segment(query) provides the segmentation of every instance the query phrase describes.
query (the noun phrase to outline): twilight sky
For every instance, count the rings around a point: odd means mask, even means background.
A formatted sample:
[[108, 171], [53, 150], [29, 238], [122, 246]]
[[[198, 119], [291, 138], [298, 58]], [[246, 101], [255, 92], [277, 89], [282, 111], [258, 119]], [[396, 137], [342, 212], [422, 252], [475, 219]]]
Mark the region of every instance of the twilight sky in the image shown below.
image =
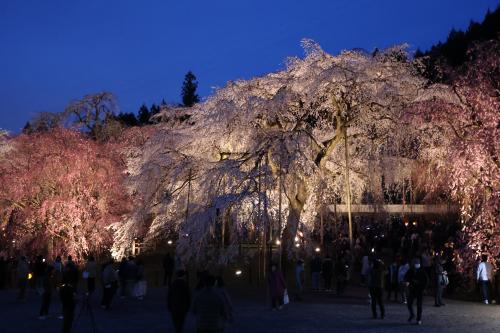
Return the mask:
[[413, 48], [426, 49], [436, 42], [446, 38], [451, 28], [465, 29], [471, 20], [481, 21], [488, 8], [495, 9], [500, 0], [424, 0], [414, 1], [392, 0], [201, 0], [194, 1], [182, 0], [0, 0], [0, 127], [17, 133], [37, 111], [62, 111], [69, 101], [90, 93], [106, 90], [115, 93], [122, 112], [136, 112], [141, 104], [159, 103], [163, 98], [169, 102], [180, 102], [180, 90], [184, 75], [190, 69], [198, 76], [200, 96], [206, 97], [214, 87], [224, 86], [227, 81], [257, 76], [283, 68], [287, 56], [303, 56], [300, 39], [309, 37], [317, 42], [329, 53], [338, 53], [341, 49], [360, 48], [371, 50], [406, 42]]

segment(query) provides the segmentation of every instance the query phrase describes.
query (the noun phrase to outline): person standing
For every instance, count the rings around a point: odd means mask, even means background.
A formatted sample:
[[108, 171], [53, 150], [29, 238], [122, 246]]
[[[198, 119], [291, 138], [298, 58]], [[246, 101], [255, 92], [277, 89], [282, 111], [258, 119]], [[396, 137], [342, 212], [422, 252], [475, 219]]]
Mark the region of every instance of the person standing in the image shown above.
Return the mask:
[[43, 285], [47, 266], [45, 262], [45, 260], [42, 255], [38, 255], [35, 262], [33, 271], [35, 280], [35, 287], [38, 294], [41, 295], [43, 292]]
[[436, 255], [434, 259], [434, 271], [436, 276], [435, 283], [436, 281], [435, 296], [435, 306], [438, 307], [443, 306], [445, 305], [442, 300], [443, 291], [446, 285], [447, 275], [446, 277], [446, 272], [443, 267], [444, 261], [439, 254], [436, 254]]
[[65, 279], [67, 284], [68, 282], [74, 289], [76, 293], [79, 277], [79, 273], [78, 268], [74, 261], [73, 262], [72, 257], [70, 254], [67, 258], [67, 261], [63, 271], [63, 280]]
[[110, 259], [104, 266], [101, 277], [103, 286], [103, 294], [101, 303], [101, 307], [107, 310], [111, 310], [111, 303], [114, 295], [118, 287], [118, 277], [116, 272], [113, 266], [113, 259]]
[[271, 266], [271, 270], [269, 274], [268, 281], [271, 299], [272, 310], [277, 310], [275, 309], [282, 310], [283, 301], [286, 285], [282, 272], [278, 270], [277, 265], [273, 263]]
[[30, 271], [28, 262], [27, 261], [25, 256], [22, 256], [17, 264], [17, 270], [18, 284], [19, 290], [18, 299], [24, 299], [28, 281], [28, 276]]
[[48, 265], [46, 269], [44, 276], [42, 296], [42, 301], [39, 315], [39, 319], [43, 320], [47, 318], [51, 300], [52, 296], [52, 291], [54, 287], [54, 274], [53, 270], [54, 270], [53, 266]]
[[175, 330], [176, 333], [182, 333], [186, 317], [190, 307], [191, 301], [191, 293], [188, 286], [186, 279], [186, 274], [184, 270], [180, 270], [176, 272], [176, 279], [172, 282], [167, 294], [167, 306], [170, 313]]
[[426, 287], [428, 283], [428, 279], [427, 275], [424, 270], [421, 266], [419, 259], [414, 259], [412, 268], [407, 272], [405, 276], [405, 280], [408, 286], [409, 293], [408, 298], [408, 309], [410, 315], [408, 321], [411, 322], [414, 317], [413, 303], [416, 299], [417, 305], [417, 324], [420, 325], [422, 324], [422, 310], [423, 294]]
[[302, 301], [303, 288], [304, 284], [304, 273], [305, 269], [304, 266], [304, 262], [302, 259], [298, 259], [295, 270], [295, 278], [297, 291], [296, 292], [296, 296], [298, 301]]
[[54, 270], [53, 269], [54, 279], [54, 283], [57, 288], [62, 284], [63, 269], [63, 265], [62, 261], [61, 256], [57, 256], [54, 262], [54, 266], [53, 264]]
[[224, 314], [225, 312], [225, 318], [224, 318], [226, 322], [232, 322], [233, 320], [233, 305], [231, 299], [227, 290], [223, 279], [220, 275], [215, 278], [215, 289], [219, 294], [223, 300], [224, 302], [225, 309]]
[[325, 290], [329, 293], [332, 289], [331, 285], [332, 281], [334, 266], [333, 261], [330, 256], [328, 253], [322, 264], [322, 272], [325, 285]]
[[74, 282], [74, 278], [71, 274], [67, 274], [68, 270], [63, 276], [63, 283], [59, 289], [60, 297], [62, 305], [63, 319], [63, 333], [70, 333], [72, 326], [73, 322], [76, 303], [75, 302], [75, 287], [72, 283]]
[[91, 255], [90, 255], [85, 265], [84, 272], [84, 279], [86, 276], [87, 284], [87, 291], [88, 295], [91, 295], [95, 290], [95, 282], [97, 274], [97, 265], [95, 261], [95, 258]]
[[193, 304], [193, 312], [196, 317], [197, 333], [221, 333], [224, 331], [225, 319], [227, 315], [225, 312], [226, 308], [224, 304], [224, 301], [218, 292], [214, 288], [215, 280], [213, 276], [209, 275], [204, 278], [205, 282], [203, 283], [204, 287], [196, 294]]
[[123, 257], [120, 263], [118, 268], [118, 272], [120, 284], [120, 294], [121, 298], [125, 298], [127, 286], [127, 259], [126, 257]]
[[398, 270], [398, 281], [400, 288], [401, 295], [403, 304], [407, 304], [408, 294], [408, 287], [405, 280], [405, 277], [410, 268], [409, 264], [406, 259], [403, 259], [401, 264]]
[[399, 268], [398, 261], [396, 257], [388, 268], [387, 277], [387, 283], [386, 287], [387, 291], [387, 300], [390, 301], [391, 297], [391, 293], [394, 293], [395, 298], [394, 299], [396, 302], [398, 298], [399, 281], [398, 283], [398, 272]]
[[311, 270], [312, 290], [315, 291], [319, 291], [320, 289], [320, 282], [321, 274], [322, 262], [320, 257], [316, 254], [312, 261], [311, 262]]
[[488, 257], [485, 253], [481, 257], [481, 261], [477, 269], [477, 280], [480, 286], [483, 304], [489, 304], [489, 285], [492, 278], [492, 265], [488, 261]]
[[383, 262], [379, 259], [375, 259], [369, 268], [366, 276], [371, 300], [371, 305], [372, 315], [375, 320], [377, 317], [377, 304], [379, 305], [380, 311], [380, 318], [384, 320], [385, 314], [385, 308], [383, 303], [383, 299], [384, 277], [385, 275]]
[[8, 263], [2, 255], [0, 258], [0, 290], [5, 288], [7, 280], [7, 269]]
[[164, 278], [163, 283], [164, 286], [170, 286], [172, 282], [172, 277], [174, 269], [174, 260], [171, 255], [170, 253], [167, 253], [163, 259]]

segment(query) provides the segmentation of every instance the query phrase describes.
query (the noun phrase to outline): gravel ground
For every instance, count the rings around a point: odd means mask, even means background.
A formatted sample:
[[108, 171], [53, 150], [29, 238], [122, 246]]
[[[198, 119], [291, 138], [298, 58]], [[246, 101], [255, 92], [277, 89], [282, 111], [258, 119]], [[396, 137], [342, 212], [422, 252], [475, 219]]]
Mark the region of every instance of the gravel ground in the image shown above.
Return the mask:
[[[500, 332], [500, 306], [448, 300], [446, 307], [434, 308], [432, 298], [426, 298], [424, 302], [423, 325], [419, 326], [407, 323], [408, 314], [405, 305], [392, 302], [385, 305], [387, 314], [384, 320], [372, 319], [367, 301], [362, 295], [364, 291], [360, 289], [352, 291], [344, 297], [339, 298], [333, 295], [323, 294], [307, 294], [304, 302], [292, 302], [280, 311], [271, 311], [266, 304], [265, 291], [252, 291], [234, 298], [234, 322], [227, 327], [227, 332], [387, 332], [424, 332], [429, 333], [458, 332]], [[98, 295], [91, 301], [97, 332], [174, 332], [165, 306], [165, 290], [157, 288], [149, 291], [148, 296], [143, 301], [115, 298], [112, 311], [104, 311], [98, 305]], [[0, 332], [6, 333], [21, 332], [60, 332], [62, 323], [57, 317], [60, 310], [60, 304], [55, 295], [51, 308], [51, 316], [45, 320], [37, 320], [40, 298], [31, 290], [24, 301], [17, 301], [15, 290], [0, 291], [0, 310], [2, 326]], [[89, 313], [83, 312], [76, 321], [74, 332], [93, 332]], [[189, 316], [185, 332], [194, 332], [194, 318]], [[77, 308], [77, 318], [81, 309], [80, 304]]]

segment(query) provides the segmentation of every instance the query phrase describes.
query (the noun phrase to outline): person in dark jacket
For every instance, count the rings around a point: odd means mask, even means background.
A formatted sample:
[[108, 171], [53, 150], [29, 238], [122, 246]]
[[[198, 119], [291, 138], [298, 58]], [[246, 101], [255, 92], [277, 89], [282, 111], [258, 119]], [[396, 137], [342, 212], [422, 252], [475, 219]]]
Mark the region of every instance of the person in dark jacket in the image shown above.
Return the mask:
[[123, 257], [120, 263], [118, 268], [118, 272], [120, 284], [120, 294], [121, 298], [125, 298], [127, 286], [126, 284], [127, 282], [127, 258]]
[[183, 269], [176, 272], [176, 279], [172, 282], [167, 295], [167, 307], [170, 312], [175, 330], [176, 333], [181, 333], [183, 330], [185, 319], [189, 310], [191, 302], [191, 295], [186, 279], [186, 273]]
[[399, 284], [398, 279], [399, 265], [398, 261], [399, 261], [396, 257], [388, 268], [387, 273], [386, 289], [387, 291], [387, 299], [389, 302], [391, 298], [391, 294], [394, 293], [394, 300], [397, 301], [398, 299], [398, 294]]
[[170, 286], [172, 282], [172, 277], [174, 269], [174, 260], [170, 254], [171, 253], [167, 253], [163, 259], [164, 278], [163, 283], [164, 286]]
[[210, 275], [205, 277], [204, 287], [196, 294], [193, 304], [193, 312], [196, 317], [197, 333], [221, 333], [224, 331], [225, 319], [227, 317], [225, 304], [223, 299], [214, 287], [215, 283], [214, 277]]
[[408, 301], [408, 309], [410, 315], [408, 321], [411, 322], [414, 317], [413, 304], [416, 299], [417, 302], [417, 324], [420, 325], [422, 324], [422, 309], [423, 293], [426, 288], [428, 283], [428, 279], [427, 275], [425, 271], [421, 266], [419, 259], [414, 259], [413, 264], [410, 270], [406, 273], [405, 280], [409, 290]]
[[270, 293], [272, 306], [273, 310], [277, 309], [280, 310], [282, 309], [284, 295], [286, 288], [286, 284], [282, 272], [278, 269], [276, 264], [272, 264], [268, 279]]
[[332, 289], [331, 285], [333, 274], [334, 266], [333, 261], [330, 256], [331, 255], [327, 255], [322, 264], [322, 273], [325, 285], [325, 290], [327, 291], [331, 291]]
[[379, 305], [380, 311], [380, 318], [384, 320], [385, 314], [385, 309], [383, 301], [383, 296], [384, 282], [385, 270], [384, 263], [380, 259], [376, 259], [371, 262], [366, 275], [367, 282], [371, 299], [371, 305], [372, 315], [375, 320], [377, 317], [377, 304]]
[[322, 261], [320, 257], [316, 254], [315, 256], [311, 262], [311, 272], [312, 290], [315, 291], [319, 291], [320, 289], [320, 281], [322, 265]]
[[76, 292], [77, 287], [79, 278], [79, 273], [78, 268], [74, 261], [73, 262], [72, 257], [70, 254], [67, 258], [67, 261], [63, 271], [63, 279], [64, 279], [69, 282], [68, 283], [72, 285]]
[[67, 275], [63, 275], [63, 283], [59, 289], [60, 297], [62, 305], [63, 319], [63, 333], [70, 333], [73, 323], [76, 303], [75, 300], [75, 288], [72, 284], [73, 278]]
[[442, 300], [443, 291], [446, 286], [445, 283], [445, 275], [447, 274], [443, 267], [443, 265], [445, 262], [439, 254], [437, 254], [434, 259], [434, 269], [436, 278], [435, 279], [436, 283], [435, 294], [435, 306], [438, 307], [443, 306], [445, 305]]
[[39, 315], [39, 319], [43, 320], [47, 318], [51, 299], [52, 295], [52, 291], [55, 283], [54, 278], [54, 270], [53, 266], [47, 266], [44, 275], [43, 287], [42, 296], [42, 301]]
[[101, 303], [101, 307], [107, 310], [111, 310], [111, 303], [114, 295], [118, 287], [118, 277], [114, 267], [114, 262], [112, 258], [106, 263], [105, 263], [102, 271], [101, 276], [103, 288], [103, 294]]

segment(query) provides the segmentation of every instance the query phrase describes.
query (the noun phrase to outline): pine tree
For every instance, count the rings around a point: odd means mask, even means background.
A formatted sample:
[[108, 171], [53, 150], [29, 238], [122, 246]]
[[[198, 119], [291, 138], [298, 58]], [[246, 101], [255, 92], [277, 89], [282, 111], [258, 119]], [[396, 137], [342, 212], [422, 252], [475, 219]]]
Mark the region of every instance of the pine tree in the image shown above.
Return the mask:
[[149, 123], [149, 119], [151, 115], [150, 112], [148, 108], [144, 103], [140, 108], [138, 114], [138, 121], [140, 125], [145, 125]]
[[200, 102], [199, 97], [196, 92], [198, 86], [198, 82], [196, 80], [196, 76], [190, 71], [188, 71], [188, 72], [185, 76], [182, 88], [182, 93], [181, 93], [183, 104], [184, 106], [189, 107], [193, 106], [194, 104]]

